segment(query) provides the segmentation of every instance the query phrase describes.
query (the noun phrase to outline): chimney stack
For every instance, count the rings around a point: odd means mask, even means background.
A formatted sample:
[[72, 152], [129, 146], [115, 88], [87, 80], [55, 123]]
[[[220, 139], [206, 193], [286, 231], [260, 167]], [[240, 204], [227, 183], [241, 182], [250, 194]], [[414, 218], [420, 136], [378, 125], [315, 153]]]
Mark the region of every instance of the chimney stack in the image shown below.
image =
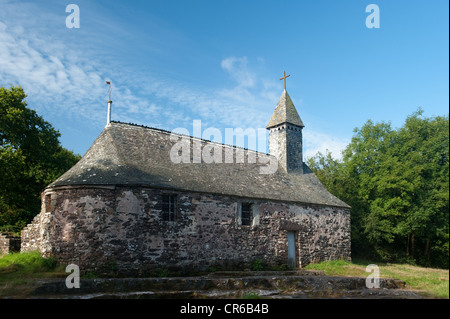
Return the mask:
[[112, 103], [111, 96], [111, 83], [110, 81], [106, 81], [106, 84], [109, 85], [108, 94], [109, 92], [109, 99], [107, 103], [108, 103], [107, 122], [107, 125], [109, 125], [111, 120], [111, 107]]

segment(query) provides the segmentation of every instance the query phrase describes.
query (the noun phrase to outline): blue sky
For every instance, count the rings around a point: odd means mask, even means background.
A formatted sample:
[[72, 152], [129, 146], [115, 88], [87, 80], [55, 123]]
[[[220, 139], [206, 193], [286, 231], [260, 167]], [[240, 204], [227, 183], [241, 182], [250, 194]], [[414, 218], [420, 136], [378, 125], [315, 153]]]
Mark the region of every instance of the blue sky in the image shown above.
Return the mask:
[[[193, 120], [201, 120], [202, 128], [215, 127], [225, 133], [225, 128], [265, 128], [283, 90], [283, 82], [279, 80], [284, 70], [291, 75], [287, 80], [287, 89], [304, 123], [304, 143], [306, 158], [329, 149], [335, 157], [350, 141], [355, 127], [361, 127], [368, 119], [391, 122], [394, 128], [402, 126], [406, 117], [422, 107], [427, 117], [448, 114], [449, 96], [449, 83], [448, 1], [389, 0], [267, 1], [262, 0], [118, 1], [34, 1], [0, 0], [0, 86], [21, 85], [28, 95], [27, 103], [62, 133], [61, 142], [64, 147], [83, 155], [106, 125], [108, 90], [105, 80], [112, 81], [112, 119], [170, 130], [181, 127], [193, 132]], [[366, 6], [373, 3], [380, 8], [380, 28], [366, 28]], [[80, 28], [66, 28], [66, 6], [72, 3], [80, 8]]]

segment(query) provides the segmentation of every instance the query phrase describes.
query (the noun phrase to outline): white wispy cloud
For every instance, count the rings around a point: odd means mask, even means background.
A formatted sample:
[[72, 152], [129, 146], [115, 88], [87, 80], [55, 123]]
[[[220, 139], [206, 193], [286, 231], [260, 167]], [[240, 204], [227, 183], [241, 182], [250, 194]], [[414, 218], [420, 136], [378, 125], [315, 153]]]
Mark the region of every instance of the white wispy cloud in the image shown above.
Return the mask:
[[[0, 82], [4, 85], [14, 84], [23, 86], [28, 95], [37, 102], [39, 101], [40, 107], [49, 112], [57, 112], [73, 110], [72, 105], [79, 105], [75, 109], [78, 113], [84, 106], [91, 107], [104, 90], [99, 87], [102, 82], [101, 73], [96, 72], [93, 64], [82, 64], [62, 55], [58, 56], [57, 51], [50, 55], [43, 49], [30, 40], [30, 35], [25, 31], [10, 29], [5, 23], [0, 22], [0, 71]], [[37, 35], [38, 41], [42, 38]], [[55, 104], [60, 106], [55, 108]]]
[[303, 140], [304, 138], [304, 157], [305, 159], [313, 157], [319, 152], [325, 155], [327, 151], [331, 153], [332, 157], [336, 159], [342, 159], [342, 152], [346, 147], [349, 144], [350, 140], [345, 138], [342, 138], [309, 129], [304, 129]]
[[250, 88], [255, 86], [255, 74], [249, 70], [248, 65], [247, 57], [236, 57], [232, 56], [226, 58], [221, 61], [221, 65], [222, 69], [226, 71], [229, 75], [235, 79], [239, 87], [246, 88]]
[[[0, 85], [7, 85], [11, 84], [22, 85], [35, 107], [48, 116], [65, 120], [69, 122], [83, 121], [91, 122], [95, 125], [104, 125], [106, 118], [107, 85], [104, 80], [111, 80], [113, 89], [113, 120], [149, 125], [171, 130], [176, 127], [185, 127], [191, 131], [193, 119], [202, 119], [203, 128], [216, 127], [222, 130], [227, 127], [238, 128], [264, 128], [270, 117], [281, 93], [279, 81], [268, 76], [263, 70], [264, 59], [260, 57], [228, 56], [219, 63], [224, 75], [232, 80], [230, 87], [211, 87], [199, 89], [190, 85], [170, 78], [157, 77], [139, 70], [139, 66], [123, 69], [113, 61], [99, 54], [92, 48], [92, 44], [99, 36], [95, 34], [82, 35], [87, 42], [74, 45], [71, 40], [74, 33], [67, 34], [64, 26], [60, 27], [62, 17], [48, 12], [43, 13], [47, 25], [39, 22], [43, 17], [31, 14], [31, 10], [36, 10], [36, 5], [15, 3], [14, 7], [4, 11], [0, 16]], [[305, 130], [305, 156], [312, 156], [318, 151], [324, 153], [326, 149], [331, 150], [336, 157], [345, 146], [346, 142], [326, 134]], [[101, 51], [101, 41], [97, 41]], [[98, 23], [105, 24], [105, 20]]]

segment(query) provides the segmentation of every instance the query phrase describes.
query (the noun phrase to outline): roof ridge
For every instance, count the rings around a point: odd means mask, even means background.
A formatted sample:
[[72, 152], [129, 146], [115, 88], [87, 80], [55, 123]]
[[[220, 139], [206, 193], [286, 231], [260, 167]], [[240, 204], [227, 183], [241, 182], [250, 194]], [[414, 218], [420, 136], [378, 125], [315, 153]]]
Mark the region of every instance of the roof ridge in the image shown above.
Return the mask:
[[259, 154], [267, 155], [271, 155], [270, 153], [266, 152], [262, 152], [254, 150], [239, 146], [222, 143], [216, 142], [202, 138], [197, 137], [190, 135], [175, 132], [166, 130], [165, 129], [157, 128], [139, 124], [134, 123], [130, 123], [113, 120], [111, 120], [110, 123], [129, 125], [143, 128], [150, 129], [155, 131], [159, 131], [165, 133], [175, 134], [181, 136], [185, 136], [193, 139], [197, 139], [201, 141], [207, 142], [229, 147], [241, 149]]

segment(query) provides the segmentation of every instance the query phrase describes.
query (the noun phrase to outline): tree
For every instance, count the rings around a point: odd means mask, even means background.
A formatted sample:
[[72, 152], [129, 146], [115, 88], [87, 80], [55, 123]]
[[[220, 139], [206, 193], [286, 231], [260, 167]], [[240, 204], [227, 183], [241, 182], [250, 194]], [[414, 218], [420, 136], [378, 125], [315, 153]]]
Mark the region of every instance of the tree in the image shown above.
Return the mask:
[[449, 244], [449, 180], [448, 176], [449, 160], [449, 126], [448, 117], [423, 118], [423, 111], [420, 109], [406, 119], [404, 126], [397, 130], [393, 130], [389, 123], [374, 123], [369, 120], [360, 128], [355, 129], [352, 140], [343, 153], [342, 161], [333, 160], [330, 154], [324, 156], [320, 153], [310, 160], [309, 165], [331, 192], [352, 206], [351, 216], [352, 230], [352, 249], [355, 254], [387, 261], [406, 260], [424, 265], [435, 265], [448, 268]]
[[414, 168], [414, 183], [415, 187], [411, 204], [410, 212], [398, 227], [398, 233], [406, 238], [406, 254], [426, 265], [436, 263], [448, 265], [448, 255], [449, 243], [448, 239], [449, 227], [449, 128], [448, 117], [435, 117], [431, 119], [423, 117], [423, 111], [419, 109], [416, 113], [408, 117], [404, 126], [399, 131], [401, 146], [399, 150], [401, 155], [405, 160], [405, 164]]
[[40, 210], [40, 193], [43, 189], [47, 185], [71, 167], [80, 159], [80, 155], [75, 155], [61, 146], [59, 142], [60, 133], [33, 110], [29, 109], [25, 100], [26, 95], [21, 87], [11, 87], [7, 89], [0, 86], [0, 229], [17, 232], [27, 224]]

